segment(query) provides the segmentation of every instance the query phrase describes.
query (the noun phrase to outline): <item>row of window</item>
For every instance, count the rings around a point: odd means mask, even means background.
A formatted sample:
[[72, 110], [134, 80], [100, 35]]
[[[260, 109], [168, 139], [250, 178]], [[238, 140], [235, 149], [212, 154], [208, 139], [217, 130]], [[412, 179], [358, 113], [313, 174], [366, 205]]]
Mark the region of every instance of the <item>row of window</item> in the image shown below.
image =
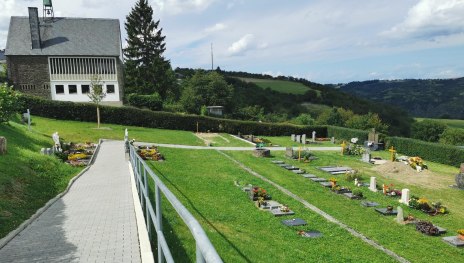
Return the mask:
[[[73, 85], [75, 84], [71, 85], [67, 85], [68, 89], [68, 94], [78, 94], [78, 85]], [[55, 90], [56, 94], [65, 94], [65, 85], [55, 85]], [[81, 94], [85, 94], [90, 93], [90, 85], [80, 85], [80, 91]], [[107, 86], [106, 84], [106, 92], [107, 94], [111, 94], [115, 93], [115, 86], [113, 85], [108, 84]]]

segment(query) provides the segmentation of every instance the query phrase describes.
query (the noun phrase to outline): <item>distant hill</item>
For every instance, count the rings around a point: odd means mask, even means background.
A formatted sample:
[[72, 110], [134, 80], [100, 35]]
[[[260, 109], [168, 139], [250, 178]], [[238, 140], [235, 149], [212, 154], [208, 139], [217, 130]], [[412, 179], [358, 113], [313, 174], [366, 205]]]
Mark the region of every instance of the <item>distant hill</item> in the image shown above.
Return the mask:
[[416, 80], [412, 79], [388, 81], [384, 80], [375, 80], [359, 82], [353, 82], [342, 85], [334, 85], [334, 87], [342, 91], [371, 100], [391, 105], [397, 106], [408, 112], [413, 117], [441, 118], [464, 119], [464, 78], [458, 78], [455, 79]]

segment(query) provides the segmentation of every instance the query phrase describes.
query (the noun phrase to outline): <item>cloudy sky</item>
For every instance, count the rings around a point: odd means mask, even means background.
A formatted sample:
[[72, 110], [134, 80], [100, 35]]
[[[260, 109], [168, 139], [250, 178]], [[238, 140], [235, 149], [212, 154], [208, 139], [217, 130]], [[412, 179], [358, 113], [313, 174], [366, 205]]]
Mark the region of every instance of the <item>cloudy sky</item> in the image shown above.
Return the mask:
[[[154, 20], [161, 20], [160, 24], [166, 37], [167, 49], [165, 56], [170, 59], [173, 67], [211, 68], [211, 42], [214, 48], [214, 66], [225, 70], [302, 77], [320, 83], [338, 83], [376, 79], [431, 78], [452, 78], [464, 76], [464, 0], [294, 0], [288, 1], [262, 0], [148, 0], [154, 10]], [[125, 17], [137, 0], [53, 0], [56, 16], [119, 18], [123, 32]], [[26, 15], [28, 5], [41, 8], [42, 0], [0, 0], [0, 49], [5, 47], [10, 16]]]

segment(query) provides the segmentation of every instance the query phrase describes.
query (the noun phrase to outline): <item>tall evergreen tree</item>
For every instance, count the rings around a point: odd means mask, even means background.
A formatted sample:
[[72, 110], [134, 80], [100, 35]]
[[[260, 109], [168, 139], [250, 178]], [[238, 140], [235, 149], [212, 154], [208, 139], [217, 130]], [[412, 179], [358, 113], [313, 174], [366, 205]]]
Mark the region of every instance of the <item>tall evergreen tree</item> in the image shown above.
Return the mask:
[[139, 0], [126, 18], [125, 27], [127, 34], [127, 46], [124, 50], [124, 54], [126, 59], [125, 65], [126, 93], [151, 94], [156, 92], [160, 94], [162, 98], [165, 98], [168, 91], [175, 82], [172, 78], [170, 62], [163, 57], [165, 49], [165, 36], [162, 35], [162, 28], [158, 28], [160, 20], [153, 22], [153, 10], [146, 0]]

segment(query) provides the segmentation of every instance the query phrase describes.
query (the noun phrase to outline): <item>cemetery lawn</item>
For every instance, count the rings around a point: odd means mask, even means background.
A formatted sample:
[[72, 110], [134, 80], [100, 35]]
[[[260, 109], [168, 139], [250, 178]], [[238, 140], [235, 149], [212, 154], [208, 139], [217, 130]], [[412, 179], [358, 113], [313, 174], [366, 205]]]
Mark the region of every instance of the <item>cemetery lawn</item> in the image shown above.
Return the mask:
[[[153, 169], [181, 201], [201, 223], [212, 242], [225, 262], [304, 262], [335, 261], [386, 262], [394, 260], [316, 214], [267, 183], [247, 173], [232, 162], [216, 151], [202, 151], [160, 148], [166, 158], [166, 162], [149, 162]], [[437, 189], [429, 189], [415, 185], [407, 185], [400, 182], [385, 179], [379, 174], [372, 171], [370, 165], [360, 162], [358, 157], [347, 156], [343, 157], [334, 152], [315, 152], [319, 159], [308, 164], [299, 163], [285, 158], [283, 152], [272, 152], [274, 158], [253, 158], [250, 152], [227, 151], [226, 154], [243, 163], [255, 171], [282, 186], [383, 246], [412, 262], [462, 262], [464, 258], [464, 250], [453, 247], [443, 242], [440, 237], [426, 236], [416, 231], [414, 225], [399, 225], [393, 221], [395, 217], [381, 216], [371, 208], [362, 207], [359, 200], [352, 200], [336, 194], [318, 184], [270, 163], [275, 158], [302, 168], [320, 177], [329, 178], [333, 176], [317, 169], [316, 166], [335, 165], [346, 165], [359, 170], [365, 175], [365, 182], [371, 176], [377, 176], [379, 184], [392, 183], [399, 188], [410, 188], [413, 195], [424, 196], [431, 201], [440, 201], [451, 210], [450, 214], [432, 217], [421, 212], [402, 205], [406, 215], [412, 214], [419, 219], [431, 221], [435, 224], [448, 229], [448, 233], [442, 236], [454, 236], [457, 229], [463, 228], [464, 192], [449, 188]], [[233, 184], [234, 180], [264, 187], [274, 199], [289, 206], [296, 214], [295, 216], [273, 217], [270, 213], [258, 210], [248, 198], [246, 194]], [[165, 215], [166, 222], [170, 222], [165, 232], [173, 231], [173, 235], [169, 237], [170, 243], [179, 248], [175, 258], [180, 261], [193, 260], [195, 247], [188, 230], [169, 208]], [[399, 206], [398, 200], [363, 188], [363, 192], [368, 200], [380, 203], [382, 208], [388, 205]], [[291, 228], [283, 226], [279, 221], [291, 218], [302, 218], [308, 222], [308, 226]], [[317, 230], [323, 233], [324, 237], [317, 239], [306, 239], [296, 235], [296, 230]], [[435, 169], [445, 176], [451, 176], [457, 172], [456, 168], [428, 162], [431, 169]], [[340, 185], [352, 187], [352, 183], [346, 182], [343, 175], [338, 175]], [[336, 248], [335, 254], [330, 248]]]
[[[270, 185], [250, 175], [220, 153], [216, 151], [159, 148], [166, 158], [165, 162], [149, 162], [150, 166], [161, 179], [198, 220], [202, 226], [220, 255], [225, 262], [345, 262], [353, 261], [368, 262], [395, 262], [392, 258], [352, 236], [346, 231], [304, 207], [298, 202], [280, 192]], [[195, 245], [188, 229], [165, 200], [163, 204], [164, 232], [171, 247], [176, 262], [193, 262], [195, 255]], [[289, 206], [296, 214], [295, 216], [275, 217], [268, 212], [260, 211], [242, 190], [234, 184], [234, 179], [263, 187], [271, 194], [273, 199]], [[281, 219], [302, 218], [308, 222], [308, 226], [296, 227], [287, 227], [282, 224]], [[297, 230], [317, 230], [323, 233], [324, 237], [315, 239], [305, 238], [297, 235]], [[238, 153], [245, 158], [254, 161], [247, 153]], [[266, 168], [281, 172], [282, 168], [271, 166]], [[263, 167], [267, 166], [269, 159], [263, 159]]]
[[[315, 143], [305, 144], [300, 143], [292, 141], [290, 136], [263, 136], [261, 137], [270, 140], [273, 146], [278, 145], [284, 147], [291, 147], [289, 146], [295, 147], [300, 146], [304, 148], [307, 147], [340, 147], [340, 144], [334, 144], [330, 142], [332, 141], [323, 141]], [[311, 134], [307, 134], [307, 140], [311, 140]]]
[[124, 140], [124, 130], [128, 127], [129, 135], [129, 139], [134, 139], [139, 142], [147, 142], [171, 144], [196, 145], [200, 146], [204, 145], [204, 142], [193, 134], [193, 132], [185, 131], [149, 128], [108, 124], [102, 123], [100, 129], [96, 129], [97, 124], [92, 122], [88, 122], [61, 120], [50, 119], [36, 116], [32, 116], [32, 128], [36, 131], [50, 137], [54, 132], [58, 131], [61, 139], [62, 137], [65, 141], [82, 142], [90, 141], [96, 143], [101, 138], [105, 139]]
[[40, 208], [47, 202], [61, 192], [65, 190], [68, 184], [69, 180], [79, 173], [82, 169], [73, 167], [63, 163], [54, 157], [41, 155], [40, 149], [46, 147], [50, 147], [53, 143], [52, 139], [37, 133], [28, 131], [26, 127], [13, 122], [7, 124], [0, 124], [0, 135], [6, 137], [8, 154], [0, 156], [0, 238], [4, 237], [11, 231], [18, 227], [22, 222], [29, 218]]
[[[241, 80], [245, 82], [251, 82], [263, 89], [269, 88], [272, 90], [283, 93], [296, 94], [298, 95], [303, 94], [309, 90], [310, 88], [300, 83], [296, 82], [281, 80], [264, 79], [248, 78], [238, 78]], [[319, 96], [320, 92], [321, 91], [316, 91]]]
[[231, 147], [255, 147], [252, 143], [248, 143], [237, 138], [236, 137], [226, 133], [195, 133], [195, 135], [203, 140], [203, 145], [217, 146], [224, 147], [222, 146]]

